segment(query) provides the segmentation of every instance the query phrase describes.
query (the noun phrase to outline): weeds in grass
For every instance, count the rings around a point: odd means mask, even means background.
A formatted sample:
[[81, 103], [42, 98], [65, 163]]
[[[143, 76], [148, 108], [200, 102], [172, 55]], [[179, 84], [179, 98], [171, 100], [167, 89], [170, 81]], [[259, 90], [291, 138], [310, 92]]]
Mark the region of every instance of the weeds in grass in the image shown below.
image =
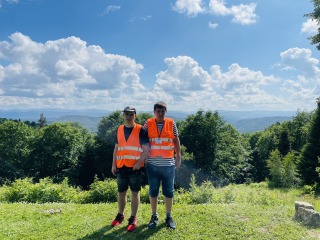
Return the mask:
[[[42, 203], [50, 202], [73, 203], [106, 203], [117, 202], [117, 185], [115, 179], [107, 179], [103, 181], [96, 180], [90, 186], [89, 190], [85, 191], [68, 185], [68, 180], [66, 179], [60, 184], [53, 183], [49, 178], [41, 179], [38, 183], [34, 183], [29, 177], [24, 179], [18, 179], [11, 183], [0, 187], [0, 202], [6, 202], [10, 203], [17, 202]], [[305, 194], [305, 189], [291, 189], [290, 192], [295, 192], [295, 197], [288, 198], [288, 195], [285, 195], [285, 191], [290, 191], [283, 189], [269, 189], [267, 183], [263, 183], [246, 185], [231, 185], [221, 188], [216, 188], [209, 182], [204, 182], [200, 185], [196, 185], [195, 176], [191, 176], [190, 189], [178, 189], [175, 191], [174, 204], [208, 204], [212, 203], [219, 204], [246, 203], [256, 205], [274, 206], [275, 205], [285, 205], [288, 201], [293, 201], [296, 196], [300, 196], [301, 200], [310, 200], [312, 204], [318, 204], [315, 198], [312, 194]], [[148, 185], [142, 188], [140, 194], [141, 203], [149, 203], [148, 191], [149, 191]], [[160, 191], [159, 202], [163, 201], [163, 197]], [[130, 191], [128, 191], [128, 201], [130, 201]], [[246, 192], [241, 190], [248, 187]]]
[[[138, 213], [138, 228], [132, 233], [126, 232], [126, 223], [113, 229], [109, 226], [117, 211], [116, 197], [117, 193], [116, 180], [95, 181], [87, 191], [69, 186], [67, 179], [59, 184], [55, 184], [49, 179], [44, 179], [37, 183], [33, 183], [31, 179], [21, 179], [9, 184], [0, 187], [0, 239], [76, 239], [80, 240], [107, 239], [271, 239], [320, 239], [320, 229], [308, 229], [293, 219], [295, 201], [307, 201], [313, 205], [317, 211], [320, 207], [320, 200], [311, 194], [305, 194], [305, 189], [269, 189], [267, 183], [244, 185], [232, 185], [222, 188], [214, 188], [208, 181], [200, 185], [195, 185], [195, 178], [191, 179], [190, 189], [179, 189], [175, 191], [173, 214], [177, 227], [177, 231], [171, 231], [165, 228], [164, 220], [166, 212], [164, 207], [158, 208], [160, 221], [156, 231], [148, 230], [148, 223], [150, 215], [150, 208], [148, 194], [148, 186], [144, 186], [141, 191], [141, 202]], [[130, 216], [130, 208], [126, 207], [125, 216]], [[89, 202], [102, 204], [84, 204]], [[160, 194], [159, 201], [164, 200]], [[4, 202], [21, 202], [9, 204]], [[56, 203], [43, 203], [47, 201]], [[130, 201], [130, 192], [128, 200]]]

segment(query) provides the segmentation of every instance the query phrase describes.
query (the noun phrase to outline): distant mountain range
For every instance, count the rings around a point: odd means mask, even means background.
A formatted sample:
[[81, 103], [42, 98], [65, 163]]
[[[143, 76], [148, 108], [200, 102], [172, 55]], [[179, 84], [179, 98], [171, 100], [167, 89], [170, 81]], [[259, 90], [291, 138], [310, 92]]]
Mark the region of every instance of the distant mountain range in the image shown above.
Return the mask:
[[[91, 131], [96, 132], [98, 124], [102, 116], [106, 116], [112, 111], [94, 110], [54, 110], [40, 109], [38, 110], [0, 110], [0, 118], [17, 119], [24, 121], [28, 120], [31, 121], [37, 121], [42, 113], [43, 113], [46, 118], [48, 123], [57, 122], [78, 122], [78, 123]], [[296, 112], [290, 111], [232, 111], [218, 110], [219, 115], [223, 117], [226, 122], [232, 124], [240, 133], [249, 132], [253, 132], [263, 130], [268, 127], [277, 122], [281, 122], [291, 120], [296, 114]], [[168, 112], [168, 117], [173, 117], [176, 121], [180, 120], [184, 120], [187, 116], [196, 113], [192, 113], [173, 111]]]

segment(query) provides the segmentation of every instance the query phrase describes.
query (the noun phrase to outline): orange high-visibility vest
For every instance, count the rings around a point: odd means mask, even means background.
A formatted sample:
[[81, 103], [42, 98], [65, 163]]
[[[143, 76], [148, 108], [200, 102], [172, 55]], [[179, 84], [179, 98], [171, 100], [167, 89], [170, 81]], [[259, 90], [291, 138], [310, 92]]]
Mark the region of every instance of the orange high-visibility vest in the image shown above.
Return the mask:
[[[124, 131], [124, 125], [119, 126], [118, 130], [117, 131], [118, 145], [116, 153], [116, 164], [117, 168], [120, 168], [124, 166], [129, 167], [133, 167], [134, 165], [139, 159], [143, 151], [141, 147], [139, 133], [140, 135], [141, 125], [137, 124], [135, 124], [131, 133], [127, 141], [126, 142]], [[141, 162], [141, 167], [145, 166], [144, 165], [144, 161]]]
[[163, 158], [174, 158], [174, 147], [173, 140], [175, 136], [174, 137], [173, 128], [173, 119], [169, 118], [165, 118], [165, 120], [161, 134], [159, 131], [157, 127], [156, 118], [151, 118], [153, 119], [148, 119], [147, 123], [148, 125], [148, 135], [150, 146], [150, 150], [149, 157], [152, 158], [158, 157]]

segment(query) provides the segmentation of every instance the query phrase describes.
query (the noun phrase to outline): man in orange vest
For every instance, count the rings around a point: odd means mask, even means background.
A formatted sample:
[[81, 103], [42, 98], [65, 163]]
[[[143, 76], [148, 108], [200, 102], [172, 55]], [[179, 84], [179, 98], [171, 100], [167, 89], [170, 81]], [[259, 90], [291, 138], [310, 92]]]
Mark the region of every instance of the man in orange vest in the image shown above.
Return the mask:
[[135, 231], [137, 222], [136, 216], [140, 201], [141, 179], [141, 171], [144, 166], [144, 162], [147, 156], [149, 148], [148, 145], [148, 137], [141, 125], [135, 123], [136, 113], [136, 109], [129, 106], [123, 110], [124, 124], [118, 127], [116, 137], [116, 142], [113, 155], [112, 172], [117, 177], [118, 193], [118, 213], [116, 217], [112, 222], [112, 226], [118, 226], [124, 219], [124, 211], [126, 204], [128, 187], [130, 187], [132, 199], [131, 200], [131, 216], [128, 221], [127, 232]]
[[178, 130], [173, 119], [165, 117], [168, 108], [164, 102], [157, 102], [154, 106], [154, 113], [155, 117], [147, 120], [144, 127], [148, 134], [150, 149], [146, 167], [149, 185], [149, 196], [152, 213], [151, 219], [148, 225], [149, 229], [154, 229], [158, 223], [158, 216], [157, 211], [160, 183], [162, 183], [162, 191], [164, 196], [166, 212], [166, 217], [165, 221], [168, 228], [175, 229], [176, 227], [171, 214], [172, 207], [173, 203], [174, 187], [175, 169], [180, 167], [181, 163], [181, 154]]

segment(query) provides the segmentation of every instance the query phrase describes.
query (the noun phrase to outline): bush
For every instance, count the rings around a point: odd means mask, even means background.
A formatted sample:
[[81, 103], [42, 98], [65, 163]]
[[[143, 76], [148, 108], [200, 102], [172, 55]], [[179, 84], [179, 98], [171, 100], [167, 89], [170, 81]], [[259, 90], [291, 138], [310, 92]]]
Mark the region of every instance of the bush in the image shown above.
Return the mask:
[[147, 185], [143, 187], [142, 186], [140, 193], [140, 202], [143, 203], [150, 203], [149, 196], [149, 186]]
[[118, 192], [117, 187], [117, 183], [115, 179], [106, 179], [103, 181], [99, 181], [97, 177], [95, 177], [94, 181], [90, 186], [86, 197], [85, 198], [84, 202], [87, 203], [91, 203], [112, 202], [117, 202], [117, 198]]
[[215, 189], [213, 185], [210, 181], [205, 181], [199, 186], [196, 185], [195, 180], [195, 176], [193, 175], [191, 176], [190, 189], [190, 193], [191, 203], [196, 204], [209, 203], [213, 202], [214, 190]]
[[68, 184], [68, 180], [66, 177], [61, 184], [57, 184], [53, 183], [51, 179], [48, 178], [40, 179], [39, 183], [33, 183], [33, 178], [27, 178], [23, 179], [18, 179], [13, 182], [2, 187], [2, 194], [1, 200], [7, 202], [22, 202], [35, 203], [58, 202], [74, 202], [76, 203], [81, 202], [81, 193], [80, 189], [71, 187]]

